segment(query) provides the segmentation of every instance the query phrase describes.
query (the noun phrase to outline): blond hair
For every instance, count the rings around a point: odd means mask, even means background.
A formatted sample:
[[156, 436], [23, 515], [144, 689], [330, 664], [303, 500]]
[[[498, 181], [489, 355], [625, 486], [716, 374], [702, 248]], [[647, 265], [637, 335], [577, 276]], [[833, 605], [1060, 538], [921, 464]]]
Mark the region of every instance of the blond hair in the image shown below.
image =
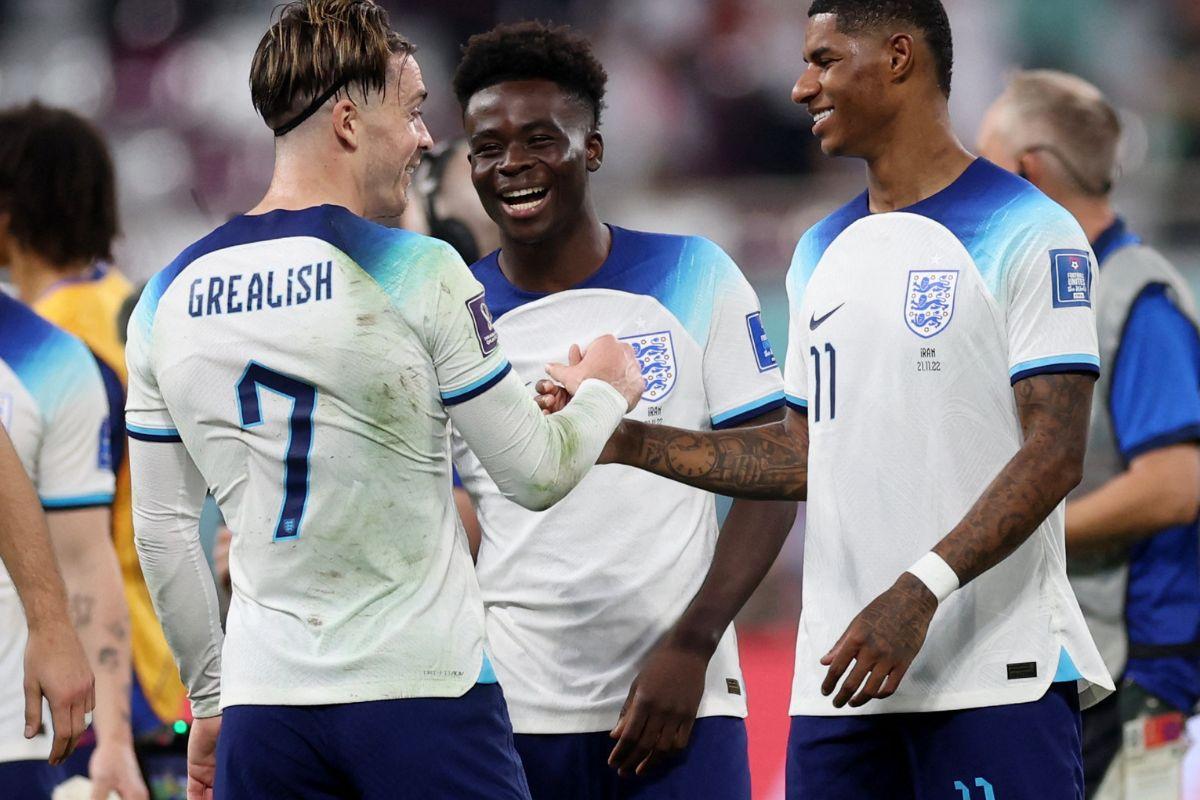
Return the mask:
[[1005, 92], [1008, 131], [1015, 152], [1044, 149], [1057, 156], [1066, 175], [1081, 191], [1094, 196], [1108, 195], [1115, 177], [1121, 128], [1118, 115], [1097, 87], [1077, 76], [1053, 70], [1033, 70], [1016, 73]]
[[394, 54], [411, 54], [416, 48], [390, 27], [386, 10], [370, 0], [295, 0], [281, 7], [278, 17], [263, 36], [255, 52], [250, 71], [251, 96], [255, 109], [269, 126], [279, 132], [281, 126], [290, 130], [289, 121], [299, 122], [314, 109], [307, 108], [324, 94], [335, 97], [344, 88], [356, 86], [363, 96], [385, 90], [389, 61]]

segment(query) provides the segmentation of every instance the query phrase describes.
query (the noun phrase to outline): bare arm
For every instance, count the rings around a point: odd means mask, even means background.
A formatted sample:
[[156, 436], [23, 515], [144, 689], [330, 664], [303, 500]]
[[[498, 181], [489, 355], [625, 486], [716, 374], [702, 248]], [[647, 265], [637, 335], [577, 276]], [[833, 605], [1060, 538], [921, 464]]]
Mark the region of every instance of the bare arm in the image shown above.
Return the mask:
[[1149, 451], [1133, 459], [1128, 469], [1093, 491], [1067, 504], [1066, 513], [1066, 534], [1068, 555], [1078, 556], [1101, 552], [1114, 548], [1124, 548], [1136, 541], [1171, 527], [1191, 523], [1200, 513], [1200, 446], [1184, 443]]
[[765, 500], [805, 500], [807, 492], [807, 456], [809, 436], [807, 417], [789, 407], [782, 422], [726, 431], [698, 432], [625, 420], [617, 429], [600, 459], [600, 463], [620, 463], [639, 468], [698, 488], [732, 497]]
[[[608, 762], [620, 771], [643, 773], [658, 760], [686, 748], [703, 693], [708, 664], [722, 636], [776, 559], [795, 519], [796, 503], [789, 501], [775, 502], [735, 499], [718, 538], [713, 560], [704, 581], [684, 613], [649, 655], [631, 688], [619, 722], [611, 734], [618, 739]], [[769, 417], [782, 426], [783, 412], [776, 412]]]
[[[1022, 545], [1081, 478], [1094, 378], [1083, 374], [1039, 375], [1016, 383], [1014, 391], [1024, 439], [1022, 446], [989, 485], [964, 518], [932, 549], [951, 567], [962, 586], [994, 566]], [[852, 661], [856, 663], [833, 700], [834, 706], [860, 706], [874, 698], [885, 698], [894, 693], [924, 642], [930, 620], [937, 608], [937, 597], [917, 578], [906, 571], [851, 622], [843, 635], [821, 662], [829, 668], [821, 690], [829, 696]]]
[[52, 512], [47, 516], [51, 539], [67, 586], [74, 626], [84, 646], [96, 678], [96, 709], [93, 722], [98, 744], [91, 760], [89, 773], [94, 785], [102, 795], [115, 790], [124, 800], [136, 800], [147, 796], [134, 753], [130, 713], [131, 650], [129, 613], [116, 554], [110, 535], [111, 513], [108, 506]]
[[50, 757], [51, 763], [60, 763], [72, 752], [79, 737], [85, 729], [84, 716], [94, 705], [93, 678], [81, 645], [68, 617], [66, 592], [54, 558], [46, 525], [36, 494], [2, 426], [0, 426], [0, 556], [12, 580], [23, 606], [29, 630], [24, 676], [26, 739], [36, 735], [42, 724], [42, 696], [49, 700], [54, 730], [54, 741]]

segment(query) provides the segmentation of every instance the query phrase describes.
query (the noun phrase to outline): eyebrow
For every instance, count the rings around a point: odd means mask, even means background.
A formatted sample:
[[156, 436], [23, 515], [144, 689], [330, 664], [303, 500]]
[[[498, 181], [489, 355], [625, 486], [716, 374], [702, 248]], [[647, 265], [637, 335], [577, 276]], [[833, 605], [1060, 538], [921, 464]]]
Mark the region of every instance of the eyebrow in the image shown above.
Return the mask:
[[827, 46], [823, 46], [818, 48], [803, 58], [806, 63], [810, 63], [830, 54], [831, 48]]

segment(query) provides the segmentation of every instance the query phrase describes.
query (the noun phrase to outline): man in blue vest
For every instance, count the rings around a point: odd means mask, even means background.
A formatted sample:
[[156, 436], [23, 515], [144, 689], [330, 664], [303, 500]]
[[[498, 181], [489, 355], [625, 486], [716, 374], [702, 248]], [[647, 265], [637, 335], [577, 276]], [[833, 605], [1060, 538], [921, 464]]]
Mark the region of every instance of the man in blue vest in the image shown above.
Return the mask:
[[1158, 252], [1146, 246], [1115, 212], [1110, 200], [1120, 131], [1119, 117], [1095, 87], [1076, 77], [1050, 70], [1019, 73], [989, 111], [980, 134], [979, 150], [986, 158], [1023, 176], [1073, 214], [1089, 238], [1100, 267], [1096, 311], [1102, 374], [1097, 384], [1083, 481], [1068, 499], [1066, 522], [1067, 551], [1072, 584], [1110, 673], [1121, 678], [1118, 692], [1083, 714], [1085, 768], [1089, 798], [1178, 798], [1183, 721], [1200, 700], [1200, 537], [1197, 530], [1200, 495], [1200, 343], [1192, 297], [1185, 280]]

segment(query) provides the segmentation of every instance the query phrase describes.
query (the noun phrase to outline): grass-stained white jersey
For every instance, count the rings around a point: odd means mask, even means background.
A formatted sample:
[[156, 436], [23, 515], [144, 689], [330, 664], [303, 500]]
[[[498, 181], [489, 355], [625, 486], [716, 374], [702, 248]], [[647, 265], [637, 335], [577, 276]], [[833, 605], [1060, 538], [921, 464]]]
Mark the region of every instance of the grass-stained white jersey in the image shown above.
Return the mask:
[[[450, 247], [434, 239], [375, 225], [337, 206], [237, 217], [188, 249], [148, 285], [129, 325], [129, 413], [138, 552], [198, 715], [236, 704], [314, 705], [419, 696], [456, 697], [466, 692], [482, 673], [483, 614], [476, 578], [450, 493], [449, 418], [476, 408], [502, 435], [523, 436], [528, 450], [530, 421], [551, 428], [512, 377], [490, 322], [482, 288]], [[186, 514], [175, 509], [181, 486], [156, 486], [157, 474], [174, 468], [150, 443], [183, 442], [173, 459], [195, 463], [180, 475], [188, 486], [201, 482], [212, 492], [234, 534], [230, 562], [234, 593], [220, 660], [211, 651], [221, 645], [212, 613], [192, 614], [179, 586], [193, 586], [185, 572], [196, 559], [194, 489], [187, 489]], [[593, 435], [594, 447], [569, 441], [563, 448], [591, 464], [626, 406], [617, 392], [601, 383], [612, 423]], [[565, 476], [577, 468], [540, 455], [531, 454]], [[186, 538], [188, 553], [177, 557], [165, 552]], [[210, 584], [192, 606], [212, 600]], [[509, 454], [518, 448], [504, 440], [495, 449]]]
[[[114, 488], [110, 435], [110, 406], [96, 361], [84, 343], [46, 321], [24, 305], [0, 291], [0, 425], [4, 425], [46, 511], [77, 509], [112, 503]], [[43, 759], [50, 753], [51, 739], [45, 732], [29, 740], [24, 739], [23, 657], [27, 635], [25, 616], [7, 571], [0, 564], [0, 761]]]
[[1063, 510], [1061, 504], [1015, 553], [940, 604], [922, 649], [895, 695], [857, 708], [836, 709], [819, 691], [826, 669], [819, 662], [857, 613], [954, 527], [1023, 443], [1012, 384], [1035, 375], [1059, 372], [1098, 373], [1096, 329], [1091, 304], [1094, 261], [1085, 236], [1071, 215], [1026, 182], [979, 158], [947, 189], [898, 212], [870, 214], [865, 193], [814, 226], [800, 240], [788, 278], [790, 329], [786, 381], [789, 404], [806, 411], [810, 430], [808, 502], [803, 595], [791, 709], [798, 716], [946, 710], [1025, 702], [1042, 696], [1051, 680], [1079, 678], [1085, 702], [1113, 687], [1083, 620], [1065, 573]]
[[[685, 609], [708, 571], [718, 533], [713, 494], [620, 465], [597, 466], [563, 501], [543, 513], [530, 512], [503, 498], [470, 450], [457, 441], [455, 457], [463, 483], [475, 501], [483, 532], [477, 567], [485, 604], [489, 652], [506, 695], [515, 732], [543, 734], [593, 732], [611, 729], [647, 652]], [[757, 297], [734, 262], [708, 239], [646, 233], [611, 227], [612, 243], [608, 258], [590, 278], [568, 290], [547, 294], [523, 292], [503, 277], [496, 252], [474, 265], [515, 372], [528, 385], [544, 377], [544, 364], [562, 360], [571, 343], [583, 344], [608, 331], [634, 346], [648, 386], [630, 418], [693, 429], [732, 426], [783, 406], [782, 378], [761, 323]], [[711, 659], [699, 716], [745, 716], [745, 693], [732, 626]]]

